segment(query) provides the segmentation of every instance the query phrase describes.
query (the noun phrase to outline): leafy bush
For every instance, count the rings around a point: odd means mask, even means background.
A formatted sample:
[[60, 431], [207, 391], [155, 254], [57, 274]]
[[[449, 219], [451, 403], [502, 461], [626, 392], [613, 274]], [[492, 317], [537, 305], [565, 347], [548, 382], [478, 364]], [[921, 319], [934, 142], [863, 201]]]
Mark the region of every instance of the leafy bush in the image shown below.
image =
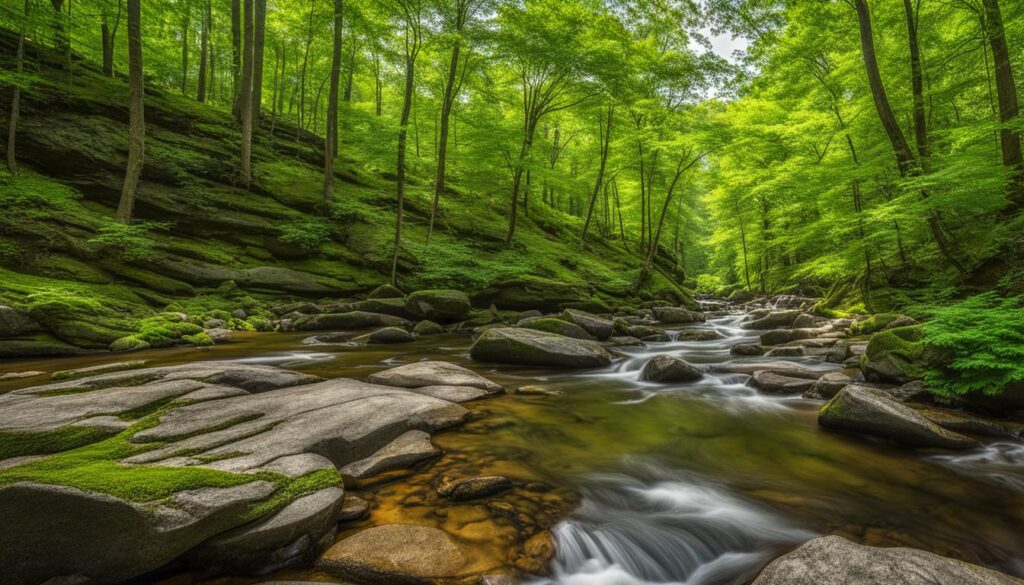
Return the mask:
[[936, 393], [948, 396], [980, 392], [991, 395], [1000, 393], [1009, 383], [1024, 381], [1024, 297], [1001, 297], [993, 293], [986, 293], [969, 298], [959, 303], [934, 310], [932, 319], [924, 325], [925, 344], [946, 354], [945, 366], [930, 368], [926, 375], [926, 383]]
[[158, 230], [163, 231], [169, 230], [173, 224], [166, 222], [152, 222], [148, 221], [132, 224], [110, 223], [100, 228], [98, 236], [89, 240], [89, 242], [113, 249], [125, 261], [147, 260], [152, 258], [155, 242], [150, 236], [150, 232]]
[[325, 221], [318, 219], [302, 219], [285, 223], [279, 227], [281, 241], [287, 243], [295, 245], [308, 253], [314, 253], [325, 243], [330, 239], [330, 225]]
[[707, 294], [714, 294], [723, 287], [723, 282], [720, 277], [710, 274], [700, 274], [696, 279], [695, 286], [696, 293]]

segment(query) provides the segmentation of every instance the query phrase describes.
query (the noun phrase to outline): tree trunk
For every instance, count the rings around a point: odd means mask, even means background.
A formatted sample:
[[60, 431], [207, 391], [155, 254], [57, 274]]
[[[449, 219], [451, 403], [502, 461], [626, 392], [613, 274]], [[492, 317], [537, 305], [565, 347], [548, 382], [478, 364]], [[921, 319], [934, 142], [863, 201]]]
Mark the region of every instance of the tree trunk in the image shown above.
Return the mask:
[[372, 57], [373, 61], [373, 65], [375, 85], [375, 113], [376, 117], [382, 117], [382, 85], [381, 62], [379, 54], [374, 53]]
[[903, 0], [904, 8], [908, 30], [908, 36], [911, 65], [914, 125], [918, 153], [921, 160], [922, 170], [926, 169], [928, 153], [928, 137], [924, 98], [923, 77], [919, 45], [917, 35], [917, 17], [910, 0]]
[[607, 108], [606, 120], [602, 122], [599, 118], [599, 135], [603, 138], [597, 175], [587, 210], [586, 217], [581, 237], [581, 243], [585, 242], [597, 197], [604, 182], [604, 175], [609, 152], [609, 148], [614, 116], [614, 106], [610, 103]]
[[242, 49], [241, 10], [240, 0], [231, 0], [231, 24], [232, 46], [232, 81], [233, 85], [232, 112], [236, 119], [240, 120], [241, 94], [242, 89], [241, 85]]
[[[986, 14], [987, 32], [995, 64], [995, 73], [997, 89], [1000, 121], [1005, 126], [1019, 115], [1019, 102], [998, 0], [983, 0]], [[1012, 129], [1005, 127], [1000, 130], [1000, 141], [1003, 163], [1013, 174], [1011, 192], [1011, 198], [1016, 209], [1024, 208], [1024, 157], [1019, 133]]]
[[279, 81], [283, 74], [284, 68], [283, 59], [284, 47], [275, 42], [274, 47], [275, 58], [274, 69], [274, 75], [272, 83], [272, 106], [269, 136], [274, 135], [278, 110], [280, 89], [279, 86]]
[[305, 127], [305, 106], [306, 86], [309, 56], [311, 45], [313, 38], [313, 31], [315, 7], [315, 0], [311, 0], [307, 38], [306, 41], [300, 76], [299, 99], [299, 122], [296, 133], [297, 140], [300, 135], [299, 130]]
[[204, 9], [204, 13], [201, 34], [201, 45], [200, 62], [197, 83], [197, 101], [203, 104], [206, 100], [206, 92], [207, 62], [209, 58], [209, 39], [212, 15], [211, 0], [206, 0]]
[[55, 47], [63, 52], [70, 47], [70, 40], [64, 26], [63, 6], [64, 0], [51, 0], [51, 4], [54, 10], [53, 17], [54, 39]]
[[253, 129], [252, 118], [253, 72], [254, 6], [252, 0], [244, 0], [243, 21], [243, 43], [241, 89], [239, 100], [239, 113], [241, 120], [241, 138], [240, 167], [239, 180], [247, 190], [251, 182], [252, 175], [251, 160], [251, 153]]
[[[11, 110], [9, 121], [7, 148], [7, 168], [12, 175], [17, 175], [16, 150], [16, 138], [17, 128], [20, 112], [20, 85], [14, 85]], [[16, 70], [19, 75], [23, 72], [24, 64], [24, 56], [26, 37], [26, 23], [20, 29], [16, 55]], [[27, 22], [31, 7], [30, 0], [25, 0], [24, 13]]]
[[[407, 48], [405, 86], [398, 138], [398, 146], [396, 176], [397, 208], [396, 213], [395, 235], [391, 275], [391, 285], [397, 285], [397, 265], [400, 251], [404, 205], [404, 200], [406, 176], [406, 145], [414, 88], [415, 63], [416, 53], [409, 53]], [[411, 41], [407, 38], [407, 47]]]
[[531, 112], [530, 116], [527, 120], [522, 145], [517, 164], [514, 171], [513, 182], [510, 205], [509, 226], [505, 242], [507, 246], [513, 241], [517, 222], [517, 211], [520, 191], [522, 187], [522, 179], [526, 163], [532, 147], [533, 136], [537, 121], [533, 120], [534, 116]]
[[434, 227], [440, 198], [445, 191], [448, 138], [451, 112], [455, 98], [455, 83], [457, 78], [460, 59], [461, 43], [461, 25], [455, 30], [456, 37], [453, 44], [448, 74], [443, 97], [442, 107], [440, 115], [440, 128], [437, 149], [437, 166], [435, 178], [434, 193], [426, 243], [429, 247], [430, 241]]
[[648, 273], [652, 265], [658, 249], [667, 213], [679, 180], [684, 173], [691, 168], [702, 159], [704, 155], [699, 155], [692, 160], [684, 167], [685, 158], [681, 158], [678, 162], [674, 176], [670, 184], [660, 213], [656, 230], [651, 241], [651, 246], [647, 256], [642, 274]]
[[102, 15], [101, 32], [102, 54], [102, 71], [104, 76], [113, 77], [114, 42], [108, 21], [106, 11]]
[[337, 146], [338, 118], [338, 100], [341, 59], [343, 13], [344, 4], [343, 0], [334, 0], [333, 48], [330, 81], [324, 150], [324, 177], [323, 200], [325, 204], [325, 213], [327, 210], [326, 205], [332, 200], [334, 193], [334, 162]]
[[263, 71], [265, 47], [265, 41], [267, 0], [255, 0], [253, 51], [252, 109], [252, 122], [253, 128], [258, 128], [262, 105]]
[[182, 28], [182, 44], [181, 48], [182, 66], [182, 71], [181, 75], [180, 88], [182, 95], [187, 95], [188, 70], [189, 66], [189, 40], [190, 18], [188, 12], [188, 6], [186, 3], [185, 7], [186, 13], [183, 19]]
[[144, 163], [145, 136], [143, 60], [141, 30], [141, 0], [127, 0], [129, 79], [129, 120], [130, 124], [128, 161], [120, 199], [115, 219], [122, 224], [129, 224], [132, 218], [137, 187]]

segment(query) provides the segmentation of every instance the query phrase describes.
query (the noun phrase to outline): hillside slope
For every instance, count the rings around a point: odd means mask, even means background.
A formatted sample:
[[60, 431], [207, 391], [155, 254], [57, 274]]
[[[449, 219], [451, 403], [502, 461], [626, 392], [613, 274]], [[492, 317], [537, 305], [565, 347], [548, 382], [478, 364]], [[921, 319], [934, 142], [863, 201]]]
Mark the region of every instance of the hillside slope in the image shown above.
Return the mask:
[[[323, 206], [320, 138], [279, 124], [271, 137], [267, 117], [254, 140], [254, 181], [248, 191], [234, 185], [239, 133], [231, 114], [153, 86], [146, 87], [147, 140], [145, 165], [136, 203], [137, 225], [127, 229], [112, 223], [127, 157], [127, 89], [123, 80], [103, 77], [92, 64], [76, 60], [69, 92], [68, 76], [47, 48], [30, 47], [28, 55], [37, 76], [23, 92], [17, 147], [20, 175], [0, 175], [0, 303], [24, 310], [45, 327], [46, 333], [0, 343], [0, 356], [67, 352], [62, 343], [97, 349], [138, 328], [140, 320], [166, 309], [254, 307], [285, 298], [341, 298], [361, 295], [388, 280], [395, 216], [394, 186], [386, 172], [344, 157], [338, 163], [339, 194], [330, 208]], [[686, 291], [659, 270], [636, 290], [641, 261], [602, 242], [579, 247], [580, 219], [539, 208], [530, 209], [511, 248], [504, 245], [506, 191], [498, 185], [491, 194], [462, 192], [456, 182], [441, 206], [440, 227], [428, 249], [425, 245], [431, 181], [413, 175], [407, 197], [398, 286], [409, 290], [443, 287], [464, 289], [479, 307], [554, 309], [566, 304], [599, 305], [637, 304], [657, 300], [678, 304], [690, 302]], [[12, 66], [15, 38], [10, 32], [0, 33], [0, 57], [6, 70]], [[0, 90], [1, 103], [10, 104], [11, 88]], [[24, 332], [6, 327], [7, 337]]]

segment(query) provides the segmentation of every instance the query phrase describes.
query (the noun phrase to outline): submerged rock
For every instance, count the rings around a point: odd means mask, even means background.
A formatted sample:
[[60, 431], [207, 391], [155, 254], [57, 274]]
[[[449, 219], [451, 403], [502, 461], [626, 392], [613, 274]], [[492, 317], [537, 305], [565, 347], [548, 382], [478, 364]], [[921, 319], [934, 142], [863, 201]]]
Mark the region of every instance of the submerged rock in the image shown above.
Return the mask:
[[482, 498], [506, 491], [513, 488], [511, 480], [502, 476], [484, 476], [461, 479], [444, 478], [437, 490], [438, 494], [451, 500], [460, 501]]
[[[794, 321], [804, 313], [798, 310], [786, 310], [769, 312], [745, 322], [742, 326], [744, 329], [763, 330], [786, 328], [794, 326]], [[758, 315], [752, 313], [751, 317]]]
[[437, 323], [429, 320], [422, 320], [415, 325], [412, 331], [414, 335], [421, 336], [434, 335], [444, 333], [443, 327]]
[[481, 361], [525, 365], [582, 368], [608, 366], [611, 362], [611, 356], [601, 344], [595, 341], [574, 339], [560, 335], [518, 328], [494, 328], [488, 330], [481, 335], [470, 349], [470, 354], [473, 359]]
[[763, 355], [764, 351], [763, 346], [756, 344], [735, 344], [730, 349], [730, 354], [737, 356], [758, 356]]
[[855, 382], [851, 377], [841, 372], [830, 372], [825, 374], [815, 382], [811, 388], [802, 395], [806, 398], [827, 400], [832, 398], [843, 388]]
[[326, 551], [317, 564], [318, 568], [329, 574], [340, 578], [373, 585], [418, 585], [461, 576], [468, 563], [468, 557], [447, 533], [435, 528], [401, 524], [392, 524], [366, 529], [339, 542]]
[[724, 335], [717, 331], [708, 329], [692, 329], [679, 332], [676, 337], [676, 341], [686, 341], [690, 342], [709, 341], [724, 339]]
[[859, 545], [838, 536], [826, 536], [809, 541], [794, 551], [774, 560], [760, 574], [752, 585], [990, 585], [1024, 585], [1024, 581], [989, 569], [915, 549], [900, 547], [874, 547]]
[[703, 378], [703, 372], [695, 366], [679, 358], [663, 354], [650, 359], [645, 365], [641, 373], [641, 380], [660, 382], [691, 382]]
[[847, 385], [835, 397], [823, 406], [818, 415], [818, 422], [823, 427], [875, 436], [918, 447], [936, 447], [954, 449], [965, 449], [978, 445], [974, 439], [943, 429], [912, 409], [894, 400], [884, 391], [864, 386]]

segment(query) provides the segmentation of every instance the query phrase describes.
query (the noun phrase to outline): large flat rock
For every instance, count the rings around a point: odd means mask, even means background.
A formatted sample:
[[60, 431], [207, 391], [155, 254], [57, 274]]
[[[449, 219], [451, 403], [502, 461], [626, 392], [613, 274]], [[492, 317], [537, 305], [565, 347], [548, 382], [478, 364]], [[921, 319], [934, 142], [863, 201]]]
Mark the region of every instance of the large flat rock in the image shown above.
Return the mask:
[[492, 328], [483, 333], [470, 349], [470, 354], [473, 359], [481, 361], [523, 365], [577, 368], [586, 368], [608, 366], [611, 362], [611, 354], [598, 342], [571, 338], [555, 334], [520, 328]]
[[1024, 585], [1024, 581], [989, 569], [915, 549], [900, 547], [884, 548], [859, 545], [838, 536], [828, 536], [811, 540], [792, 552], [773, 561], [758, 576], [752, 585], [992, 585]]
[[415, 388], [427, 386], [466, 386], [478, 388], [491, 392], [498, 392], [503, 388], [496, 383], [464, 367], [444, 361], [423, 361], [402, 365], [372, 374], [367, 378], [370, 383], [407, 388]]

